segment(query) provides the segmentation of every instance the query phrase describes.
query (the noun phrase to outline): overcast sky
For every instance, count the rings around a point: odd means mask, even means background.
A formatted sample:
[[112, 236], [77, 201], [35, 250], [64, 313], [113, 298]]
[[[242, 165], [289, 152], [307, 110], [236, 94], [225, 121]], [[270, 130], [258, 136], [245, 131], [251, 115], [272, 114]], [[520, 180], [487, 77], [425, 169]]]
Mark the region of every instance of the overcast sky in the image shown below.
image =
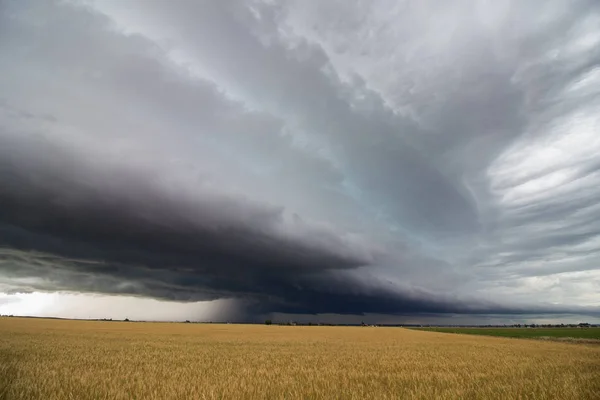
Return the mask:
[[600, 5], [597, 0], [532, 1], [399, 1], [149, 0], [47, 1], [7, 0], [0, 4], [0, 313], [106, 318], [229, 320], [259, 320], [266, 317], [350, 321], [520, 321], [528, 318], [600, 321]]

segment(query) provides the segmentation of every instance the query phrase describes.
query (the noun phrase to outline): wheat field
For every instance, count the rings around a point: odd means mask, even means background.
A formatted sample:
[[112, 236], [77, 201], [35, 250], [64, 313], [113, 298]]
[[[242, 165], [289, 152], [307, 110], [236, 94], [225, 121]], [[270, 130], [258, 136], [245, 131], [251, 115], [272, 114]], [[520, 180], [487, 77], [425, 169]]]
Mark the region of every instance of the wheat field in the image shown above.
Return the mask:
[[600, 399], [600, 346], [425, 332], [398, 328], [322, 327], [74, 321], [18, 318], [0, 318], [0, 399], [269, 399], [434, 399], [438, 398], [483, 399]]

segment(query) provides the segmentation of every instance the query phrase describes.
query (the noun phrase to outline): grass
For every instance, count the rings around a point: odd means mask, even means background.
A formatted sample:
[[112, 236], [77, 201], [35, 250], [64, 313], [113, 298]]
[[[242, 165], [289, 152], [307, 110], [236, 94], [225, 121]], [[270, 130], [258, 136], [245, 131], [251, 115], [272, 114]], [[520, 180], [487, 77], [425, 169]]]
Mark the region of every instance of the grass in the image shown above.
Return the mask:
[[600, 328], [509, 328], [459, 328], [434, 327], [432, 328], [417, 328], [420, 330], [436, 332], [466, 334], [504, 337], [519, 338], [543, 338], [566, 339], [587, 339], [600, 341]]
[[520, 341], [503, 338], [443, 334], [398, 328], [312, 327], [73, 321], [14, 318], [0, 318], [0, 399], [260, 399], [264, 398], [281, 399], [365, 399], [432, 399], [436, 398], [487, 399], [595, 399], [600, 395], [600, 346], [570, 344], [540, 341]]

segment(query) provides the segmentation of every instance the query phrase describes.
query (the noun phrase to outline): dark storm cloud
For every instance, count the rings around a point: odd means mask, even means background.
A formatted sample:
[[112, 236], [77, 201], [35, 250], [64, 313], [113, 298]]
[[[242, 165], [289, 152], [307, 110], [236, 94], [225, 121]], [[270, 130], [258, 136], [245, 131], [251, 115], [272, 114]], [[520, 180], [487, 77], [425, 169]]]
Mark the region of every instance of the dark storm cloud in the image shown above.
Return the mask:
[[570, 312], [597, 313], [599, 238], [598, 125], [599, 85], [600, 11], [595, 1], [493, 4], [489, 2], [239, 2], [5, 2], [0, 13], [0, 244], [0, 289], [91, 292], [183, 301], [238, 299], [248, 313], [412, 314], [427, 313], [509, 314]]
[[38, 280], [27, 280], [21, 291], [73, 291], [76, 287], [78, 291], [149, 297], [164, 300], [187, 302], [221, 299], [234, 299], [238, 301], [245, 318], [252, 320], [257, 316], [275, 312], [291, 314], [379, 314], [400, 315], [426, 313], [432, 314], [439, 313], [483, 315], [487, 314], [576, 313], [582, 315], [598, 316], [598, 309], [573, 306], [560, 306], [541, 303], [533, 306], [503, 305], [483, 300], [454, 298], [379, 279], [367, 274], [356, 275], [325, 271], [302, 273], [287, 270], [277, 273], [262, 270], [257, 266], [246, 262], [240, 268], [224, 269], [210, 259], [200, 267], [164, 268], [78, 259], [69, 259], [36, 253], [13, 250], [3, 250], [1, 256], [4, 273], [16, 283], [21, 278], [36, 276]]
[[20, 278], [37, 277], [39, 281], [27, 282], [26, 290], [80, 290], [92, 292], [146, 296], [175, 301], [192, 301], [234, 298], [249, 302], [247, 311], [256, 314], [271, 312], [356, 314], [361, 313], [452, 312], [518, 312], [517, 308], [499, 306], [493, 303], [469, 303], [381, 280], [369, 275], [335, 274], [335, 270], [354, 269], [378, 262], [373, 254], [358, 251], [331, 232], [310, 226], [297, 219], [290, 220], [287, 227], [280, 209], [264, 207], [241, 200], [207, 194], [187, 203], [182, 192], [172, 197], [153, 186], [150, 177], [121, 167], [118, 174], [111, 174], [111, 168], [104, 171], [85, 170], [72, 156], [54, 148], [51, 144], [42, 145], [32, 154], [35, 144], [21, 139], [18, 146], [5, 141], [1, 159], [2, 181], [7, 183], [0, 192], [0, 235], [3, 245], [10, 248], [1, 251], [3, 273], [18, 283]]
[[[9, 245], [37, 249], [47, 246], [47, 251], [64, 253], [69, 251], [80, 257], [103, 248], [99, 256], [121, 261], [143, 262], [147, 264], [166, 264], [170, 257], [175, 257], [174, 263], [182, 263], [184, 267], [202, 260], [214, 260], [221, 268], [248, 263], [267, 268], [309, 269], [314, 268], [334, 269], [355, 267], [374, 262], [373, 255], [367, 251], [361, 252], [360, 245], [336, 235], [334, 231], [308, 224], [297, 218], [286, 221], [281, 208], [216, 193], [195, 192], [193, 199], [185, 192], [169, 193], [157, 180], [156, 174], [115, 165], [105, 165], [103, 170], [86, 169], [82, 162], [50, 144], [36, 146], [36, 140], [28, 141], [20, 138], [15, 146], [7, 140], [2, 142], [0, 169], [0, 177], [5, 184], [0, 190], [0, 218], [6, 225], [3, 238]], [[83, 249], [64, 243], [63, 238], [83, 242]], [[20, 231], [11, 226], [46, 235], [41, 237]]]

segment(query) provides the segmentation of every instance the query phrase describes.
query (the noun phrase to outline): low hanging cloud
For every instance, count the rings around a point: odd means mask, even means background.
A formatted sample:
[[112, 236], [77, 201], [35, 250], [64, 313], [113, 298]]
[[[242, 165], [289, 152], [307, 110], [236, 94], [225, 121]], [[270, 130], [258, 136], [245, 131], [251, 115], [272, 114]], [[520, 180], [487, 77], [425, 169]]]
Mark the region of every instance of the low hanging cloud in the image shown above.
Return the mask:
[[506, 314], [575, 313], [599, 316], [600, 298], [598, 206], [599, 120], [594, 110], [600, 105], [600, 7], [593, 1], [493, 4], [486, 2], [356, 2], [238, 1], [217, 2], [135, 2], [103, 1], [13, 2], [0, 6], [0, 211], [0, 290], [6, 293], [43, 291], [134, 296], [181, 302], [227, 299], [238, 303], [249, 318], [269, 313], [318, 314]]

